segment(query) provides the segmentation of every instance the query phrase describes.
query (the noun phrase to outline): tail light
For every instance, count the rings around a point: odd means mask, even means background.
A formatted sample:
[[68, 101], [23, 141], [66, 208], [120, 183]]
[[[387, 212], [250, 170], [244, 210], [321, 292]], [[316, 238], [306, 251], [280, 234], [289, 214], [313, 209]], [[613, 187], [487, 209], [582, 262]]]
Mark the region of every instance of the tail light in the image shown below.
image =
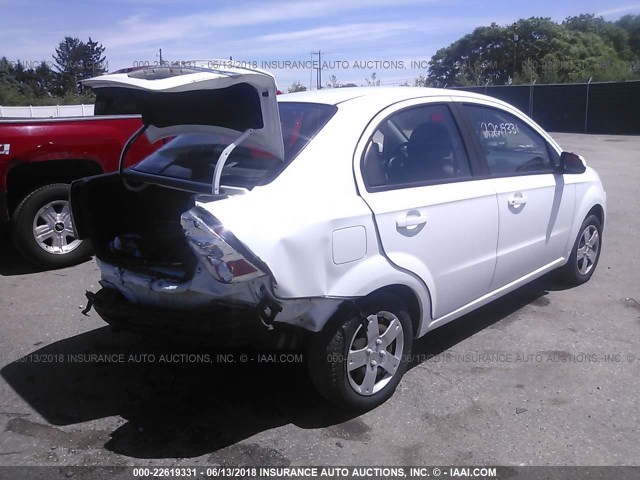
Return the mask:
[[223, 227], [215, 217], [205, 210], [197, 206], [181, 215], [181, 224], [189, 245], [204, 266], [214, 278], [225, 283], [234, 283], [246, 281], [266, 275], [267, 270], [260, 260], [256, 257], [229, 232], [225, 231]]

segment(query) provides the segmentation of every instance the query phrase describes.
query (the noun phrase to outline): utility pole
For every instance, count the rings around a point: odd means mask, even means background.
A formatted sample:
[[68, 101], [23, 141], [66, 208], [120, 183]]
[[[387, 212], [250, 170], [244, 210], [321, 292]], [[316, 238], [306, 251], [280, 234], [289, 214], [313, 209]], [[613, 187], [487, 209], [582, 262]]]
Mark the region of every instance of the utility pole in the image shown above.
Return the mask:
[[519, 39], [519, 37], [517, 33], [517, 24], [518, 23], [514, 22], [513, 27], [514, 31], [513, 36], [514, 51], [513, 60], [513, 78], [515, 78], [516, 72], [516, 63], [517, 47], [517, 43]]
[[317, 84], [317, 88], [319, 91], [322, 87], [322, 78], [321, 74], [322, 68], [321, 56], [321, 52], [320, 50], [317, 52], [311, 52], [312, 57], [312, 59], [314, 55], [318, 55], [318, 63], [316, 80]]
[[319, 49], [318, 54], [318, 64], [319, 62], [318, 69], [318, 89], [322, 89], [322, 74], [321, 76], [322, 69], [321, 52]]

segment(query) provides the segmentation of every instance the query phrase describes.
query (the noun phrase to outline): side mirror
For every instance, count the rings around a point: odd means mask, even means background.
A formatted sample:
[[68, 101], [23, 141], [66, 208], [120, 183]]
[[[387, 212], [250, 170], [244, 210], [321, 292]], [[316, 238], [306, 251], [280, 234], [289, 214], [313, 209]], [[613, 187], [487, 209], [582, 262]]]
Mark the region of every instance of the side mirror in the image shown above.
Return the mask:
[[558, 173], [575, 174], [580, 174], [586, 172], [586, 164], [584, 160], [580, 155], [570, 152], [563, 151], [560, 156], [558, 168], [557, 167]]

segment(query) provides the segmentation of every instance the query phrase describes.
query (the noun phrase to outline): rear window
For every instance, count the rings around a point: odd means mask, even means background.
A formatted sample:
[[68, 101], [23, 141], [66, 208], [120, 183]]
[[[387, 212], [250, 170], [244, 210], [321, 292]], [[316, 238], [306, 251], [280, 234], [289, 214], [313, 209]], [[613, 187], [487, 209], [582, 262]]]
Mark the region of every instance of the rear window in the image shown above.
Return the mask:
[[[221, 184], [249, 188], [270, 182], [285, 166], [291, 162], [327, 122], [336, 111], [336, 107], [322, 104], [287, 102], [278, 104], [283, 137], [285, 157], [283, 162], [271, 154], [250, 145], [250, 136], [245, 143], [235, 148], [226, 162], [222, 171]], [[211, 183], [216, 163], [222, 151], [233, 141], [234, 137], [210, 134], [184, 134], [175, 138], [134, 167], [134, 171], [203, 183]]]

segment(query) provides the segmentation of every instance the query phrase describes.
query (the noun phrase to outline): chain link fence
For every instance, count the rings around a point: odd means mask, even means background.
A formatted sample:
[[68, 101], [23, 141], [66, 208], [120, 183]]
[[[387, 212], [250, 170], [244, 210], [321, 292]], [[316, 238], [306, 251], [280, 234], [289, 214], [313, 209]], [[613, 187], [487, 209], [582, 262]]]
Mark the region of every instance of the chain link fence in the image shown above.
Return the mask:
[[489, 95], [510, 103], [529, 115], [546, 130], [556, 132], [604, 134], [624, 134], [633, 135], [640, 134], [640, 81], [629, 81], [627, 82], [596, 82], [577, 84], [526, 85], [462, 87], [455, 87], [461, 90]]

